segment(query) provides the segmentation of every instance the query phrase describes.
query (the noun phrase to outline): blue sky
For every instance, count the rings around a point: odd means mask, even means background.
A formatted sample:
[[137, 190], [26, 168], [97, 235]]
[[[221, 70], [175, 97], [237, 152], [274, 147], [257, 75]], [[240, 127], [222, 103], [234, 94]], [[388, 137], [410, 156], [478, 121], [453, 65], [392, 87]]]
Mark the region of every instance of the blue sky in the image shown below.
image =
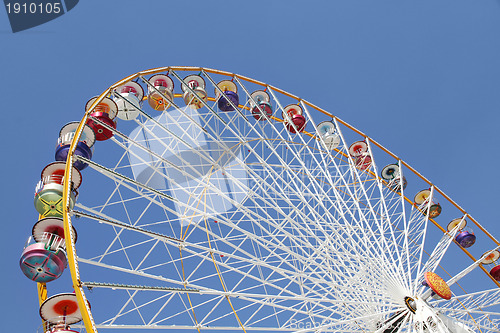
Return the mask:
[[3, 188], [2, 194], [3, 224], [6, 229], [4, 247], [6, 260], [1, 278], [3, 296], [3, 330], [34, 331], [39, 324], [35, 285], [23, 276], [17, 266], [21, 250], [38, 216], [32, 204], [34, 187], [44, 166], [52, 161], [59, 130], [65, 123], [82, 118], [86, 101], [125, 76], [145, 69], [170, 65], [201, 66], [233, 72], [263, 81], [292, 93], [328, 110], [366, 133], [407, 162], [447, 193], [491, 232], [500, 236], [497, 209], [499, 180], [496, 174], [500, 159], [497, 151], [500, 101], [500, 0], [352, 1], [168, 1], [92, 0], [80, 2], [72, 11], [53, 21], [26, 31], [12, 34], [5, 10], [0, 10], [0, 64], [3, 128], [1, 132]]

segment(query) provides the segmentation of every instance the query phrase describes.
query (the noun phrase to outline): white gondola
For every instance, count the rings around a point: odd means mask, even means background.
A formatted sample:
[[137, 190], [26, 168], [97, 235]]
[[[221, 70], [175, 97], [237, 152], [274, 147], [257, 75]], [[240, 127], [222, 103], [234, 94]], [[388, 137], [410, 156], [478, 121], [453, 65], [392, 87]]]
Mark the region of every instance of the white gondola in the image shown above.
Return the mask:
[[407, 181], [405, 177], [400, 175], [400, 168], [398, 164], [389, 164], [384, 167], [381, 172], [381, 176], [387, 183], [389, 187], [393, 190], [398, 192], [401, 191], [401, 182], [403, 185], [403, 189], [405, 189], [407, 185]]
[[341, 139], [337, 131], [334, 123], [330, 121], [323, 121], [317, 125], [316, 129], [319, 137], [320, 137], [325, 148], [329, 150], [332, 150], [336, 148], [340, 145]]
[[77, 331], [72, 330], [69, 325], [75, 324], [82, 321], [83, 317], [80, 311], [77, 300], [76, 294], [72, 293], [62, 293], [50, 297], [43, 302], [40, 307], [40, 315], [46, 328], [46, 333], [77, 333]]
[[132, 120], [136, 118], [140, 114], [142, 101], [144, 94], [143, 88], [139, 84], [135, 82], [129, 82], [122, 85], [115, 89], [114, 96], [114, 100], [118, 107], [118, 112], [117, 117], [123, 120]]
[[190, 75], [184, 78], [184, 82], [181, 86], [183, 93], [183, 98], [186, 105], [196, 109], [201, 109], [204, 105], [207, 100], [207, 93], [205, 89], [205, 81], [201, 76], [197, 75]]

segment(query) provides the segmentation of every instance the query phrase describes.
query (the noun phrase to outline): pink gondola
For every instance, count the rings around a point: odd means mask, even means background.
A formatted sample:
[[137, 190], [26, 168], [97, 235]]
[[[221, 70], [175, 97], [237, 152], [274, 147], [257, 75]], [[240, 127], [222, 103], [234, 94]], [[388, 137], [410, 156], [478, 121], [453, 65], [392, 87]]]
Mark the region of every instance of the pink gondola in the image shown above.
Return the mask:
[[253, 92], [250, 96], [249, 102], [251, 110], [252, 115], [256, 120], [260, 121], [264, 121], [272, 116], [273, 112], [272, 107], [270, 103], [270, 97], [268, 93], [262, 90], [258, 90]]
[[283, 120], [286, 128], [292, 133], [300, 133], [305, 129], [306, 125], [306, 120], [303, 114], [303, 110], [298, 104], [292, 104], [285, 107], [282, 113]]
[[[67, 260], [65, 250], [64, 223], [61, 218], [50, 217], [41, 219], [33, 226], [32, 235], [22, 253], [20, 261], [20, 267], [24, 275], [36, 282], [45, 283], [56, 279], [61, 276], [67, 264]], [[76, 243], [76, 230], [72, 228], [73, 239]]]

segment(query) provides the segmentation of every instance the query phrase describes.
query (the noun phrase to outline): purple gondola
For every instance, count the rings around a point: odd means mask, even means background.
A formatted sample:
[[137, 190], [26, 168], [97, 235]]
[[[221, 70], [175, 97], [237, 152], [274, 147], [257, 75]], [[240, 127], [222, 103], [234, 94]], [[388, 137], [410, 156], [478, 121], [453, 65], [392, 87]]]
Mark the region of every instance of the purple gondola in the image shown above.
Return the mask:
[[455, 239], [459, 245], [463, 247], [464, 248], [468, 248], [475, 244], [476, 238], [476, 237], [474, 233], [471, 228], [465, 228], [457, 235]]
[[[72, 140], [79, 125], [79, 122], [71, 122], [62, 127], [60, 131], [55, 153], [55, 160], [65, 162], [67, 158]], [[94, 131], [88, 125], [84, 125], [80, 139], [75, 149], [75, 155], [81, 156], [90, 160], [92, 157], [92, 148], [95, 142], [96, 138]], [[84, 170], [88, 164], [75, 158], [74, 165], [78, 170]]]
[[[219, 89], [215, 88], [215, 94], [218, 99], [218, 107], [220, 110], [226, 112], [233, 111], [236, 109], [232, 105], [239, 106], [239, 97], [237, 93], [237, 85], [233, 82], [229, 80], [223, 80], [217, 84]], [[222, 91], [222, 95], [218, 90]]]

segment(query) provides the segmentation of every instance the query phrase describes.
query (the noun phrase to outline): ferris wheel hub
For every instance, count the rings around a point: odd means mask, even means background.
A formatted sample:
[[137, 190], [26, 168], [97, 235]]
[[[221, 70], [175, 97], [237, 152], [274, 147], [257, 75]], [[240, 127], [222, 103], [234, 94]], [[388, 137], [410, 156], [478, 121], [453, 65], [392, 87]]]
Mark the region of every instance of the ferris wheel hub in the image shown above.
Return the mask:
[[417, 309], [417, 304], [415, 300], [413, 298], [406, 296], [404, 300], [405, 300], [405, 303], [408, 308], [412, 313], [416, 313]]

